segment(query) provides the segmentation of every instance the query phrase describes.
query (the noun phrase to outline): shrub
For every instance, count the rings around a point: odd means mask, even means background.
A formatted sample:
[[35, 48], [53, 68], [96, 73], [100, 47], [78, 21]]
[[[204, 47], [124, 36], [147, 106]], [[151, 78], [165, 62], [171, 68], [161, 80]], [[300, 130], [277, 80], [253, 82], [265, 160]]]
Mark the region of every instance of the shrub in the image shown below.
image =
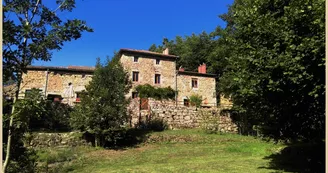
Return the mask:
[[163, 131], [167, 129], [168, 127], [167, 122], [162, 119], [163, 118], [156, 117], [152, 119], [148, 122], [148, 126], [147, 124], [149, 130], [156, 131]]
[[71, 111], [73, 110], [69, 105], [58, 102], [46, 101], [45, 101], [41, 103], [45, 110], [39, 117], [35, 117], [31, 118], [30, 123], [30, 129], [34, 131], [67, 131], [71, 130], [69, 123], [69, 116]]
[[195, 95], [191, 95], [189, 98], [191, 105], [198, 107], [200, 107], [202, 102], [202, 97], [200, 95], [194, 94]]

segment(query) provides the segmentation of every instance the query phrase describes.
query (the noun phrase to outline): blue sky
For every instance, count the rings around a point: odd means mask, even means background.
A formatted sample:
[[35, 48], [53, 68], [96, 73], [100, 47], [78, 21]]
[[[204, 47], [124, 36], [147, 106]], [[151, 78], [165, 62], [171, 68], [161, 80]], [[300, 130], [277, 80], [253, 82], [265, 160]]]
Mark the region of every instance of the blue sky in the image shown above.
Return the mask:
[[82, 38], [65, 43], [62, 50], [54, 52], [52, 60], [47, 62], [41, 61], [34, 62], [33, 65], [55, 66], [66, 66], [70, 65], [89, 66], [94, 66], [98, 56], [103, 60], [108, 56], [112, 57], [114, 50], [118, 51], [120, 48], [147, 49], [154, 43], [161, 44], [164, 37], [171, 39], [178, 35], [183, 36], [190, 35], [193, 33], [199, 34], [203, 31], [210, 32], [214, 30], [218, 25], [225, 26], [225, 24], [217, 15], [226, 13], [228, 9], [228, 5], [232, 4], [234, 0], [168, 0], [164, 1], [144, 0], [77, 0], [76, 8], [71, 12], [59, 13], [60, 17], [69, 19], [76, 18], [86, 21], [88, 25], [94, 29], [94, 33], [83, 33]]

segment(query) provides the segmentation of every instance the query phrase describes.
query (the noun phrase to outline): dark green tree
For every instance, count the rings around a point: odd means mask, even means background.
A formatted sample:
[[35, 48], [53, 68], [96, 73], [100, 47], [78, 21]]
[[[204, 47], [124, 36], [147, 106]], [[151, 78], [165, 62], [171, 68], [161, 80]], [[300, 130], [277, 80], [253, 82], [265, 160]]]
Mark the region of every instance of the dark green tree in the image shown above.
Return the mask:
[[86, 92], [82, 95], [80, 104], [76, 106], [75, 110], [71, 113], [71, 124], [73, 128], [88, 132], [95, 135], [95, 146], [104, 146], [106, 140], [110, 140], [114, 131], [120, 130], [128, 121], [127, 106], [129, 102], [125, 96], [129, 91], [131, 87], [131, 83], [129, 79], [128, 74], [123, 68], [119, 61], [118, 55], [111, 60], [107, 59], [106, 65], [101, 64], [98, 58], [96, 68], [92, 80], [86, 87]]
[[193, 34], [190, 36], [185, 36], [184, 38], [180, 36], [176, 36], [176, 38], [172, 40], [169, 40], [166, 38], [163, 39], [163, 45], [158, 45], [157, 48], [155, 44], [154, 44], [148, 49], [151, 51], [157, 52], [161, 53], [167, 46], [169, 48], [170, 54], [177, 55], [180, 57], [177, 61], [177, 67], [183, 66], [186, 70], [191, 71], [197, 71], [200, 64], [205, 63], [209, 65], [210, 65], [208, 60], [213, 48], [213, 45], [212, 47], [214, 41], [210, 35], [205, 32], [200, 33], [199, 35]]
[[231, 53], [229, 58], [227, 67], [220, 84], [222, 89], [226, 94], [231, 95], [234, 103], [234, 109], [238, 116], [243, 120], [246, 131], [251, 129], [253, 125], [258, 125], [265, 136], [278, 140], [324, 140], [325, 100], [325, 39], [325, 0], [278, 0], [274, 1], [264, 0], [236, 0], [230, 8], [228, 13], [221, 17], [227, 22], [226, 34], [228, 34], [225, 38], [230, 48]]
[[[33, 60], [38, 60], [49, 61], [52, 56], [52, 51], [60, 50], [65, 42], [80, 38], [83, 31], [91, 32], [93, 30], [86, 25], [86, 22], [78, 19], [68, 20], [62, 20], [56, 13], [66, 11], [71, 12], [75, 7], [75, 0], [57, 0], [58, 7], [53, 10], [45, 5], [43, 1], [39, 0], [3, 0], [3, 61], [4, 81], [11, 79], [15, 80], [17, 84], [17, 89], [14, 103], [18, 98], [18, 94], [23, 73], [26, 66], [31, 64]], [[11, 130], [14, 125], [14, 116], [10, 116], [6, 155], [3, 169], [5, 173], [10, 160], [11, 138], [12, 133]], [[15, 107], [13, 107], [12, 112], [15, 112]]]

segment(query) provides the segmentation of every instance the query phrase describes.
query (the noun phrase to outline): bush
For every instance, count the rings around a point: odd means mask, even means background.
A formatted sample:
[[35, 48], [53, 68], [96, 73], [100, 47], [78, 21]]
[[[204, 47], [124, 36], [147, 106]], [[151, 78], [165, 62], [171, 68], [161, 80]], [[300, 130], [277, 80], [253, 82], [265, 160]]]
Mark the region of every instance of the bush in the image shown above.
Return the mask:
[[36, 97], [29, 97], [23, 100], [16, 101], [15, 106], [15, 111], [13, 115], [7, 114], [3, 114], [3, 137], [4, 141], [3, 146], [3, 161], [5, 160], [6, 154], [7, 143], [9, 126], [10, 116], [14, 116], [13, 123], [11, 130], [10, 161], [6, 169], [7, 173], [21, 172], [24, 173], [35, 172], [37, 164], [37, 157], [35, 152], [32, 148], [27, 148], [24, 146], [24, 142], [26, 139], [24, 135], [29, 132], [29, 120], [42, 114], [44, 110], [42, 106], [40, 106], [42, 101], [41, 97], [39, 95]]
[[190, 101], [190, 102], [192, 106], [200, 107], [202, 102], [202, 97], [199, 95], [195, 94], [189, 97]]
[[167, 129], [168, 127], [167, 123], [161, 118], [157, 117], [155, 118], [150, 120], [147, 125], [147, 129], [154, 131], [163, 131]]
[[70, 131], [71, 129], [70, 124], [69, 126], [70, 112], [73, 110], [69, 105], [58, 102], [46, 101], [45, 101], [41, 103], [45, 110], [43, 114], [42, 114], [38, 117], [31, 118], [30, 123], [30, 129], [34, 131]]

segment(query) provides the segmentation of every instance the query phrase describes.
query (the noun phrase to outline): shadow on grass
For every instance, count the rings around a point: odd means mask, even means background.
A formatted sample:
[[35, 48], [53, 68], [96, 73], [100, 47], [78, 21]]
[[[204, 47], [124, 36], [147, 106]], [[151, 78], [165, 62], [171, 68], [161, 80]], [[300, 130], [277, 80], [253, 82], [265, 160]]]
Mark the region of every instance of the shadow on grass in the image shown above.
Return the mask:
[[281, 151], [279, 153], [273, 154], [264, 158], [270, 160], [268, 167], [261, 167], [259, 168], [278, 170], [275, 172], [285, 171], [289, 172], [306, 173], [321, 173], [325, 172], [325, 142], [320, 142], [322, 143], [312, 144], [306, 143], [290, 145], [286, 147]]
[[[103, 139], [105, 141], [103, 147], [108, 149], [123, 150], [127, 148], [136, 147], [147, 140], [149, 136], [149, 133], [153, 131], [152, 130], [133, 128], [131, 128], [131, 129], [113, 132], [113, 134], [107, 136], [112, 136], [110, 137], [114, 139], [109, 139], [104, 136]], [[93, 147], [94, 145], [95, 147], [95, 136], [92, 134], [88, 132], [84, 133], [82, 138], [86, 140], [87, 142], [91, 142]]]

